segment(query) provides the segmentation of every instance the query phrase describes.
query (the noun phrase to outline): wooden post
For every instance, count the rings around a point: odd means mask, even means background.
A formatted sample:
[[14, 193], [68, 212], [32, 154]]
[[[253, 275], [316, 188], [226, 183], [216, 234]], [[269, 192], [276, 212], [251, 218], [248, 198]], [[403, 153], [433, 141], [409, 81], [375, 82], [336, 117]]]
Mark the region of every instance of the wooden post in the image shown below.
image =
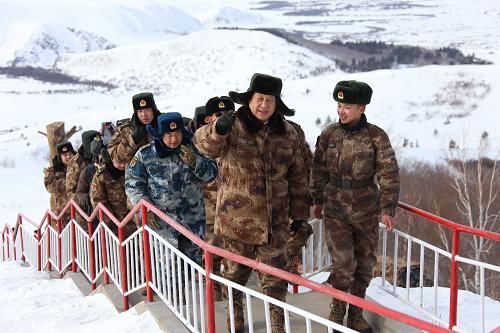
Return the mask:
[[46, 127], [46, 133], [50, 151], [50, 160], [52, 160], [56, 154], [56, 145], [66, 140], [66, 134], [64, 124], [64, 122], [55, 122], [48, 124]]

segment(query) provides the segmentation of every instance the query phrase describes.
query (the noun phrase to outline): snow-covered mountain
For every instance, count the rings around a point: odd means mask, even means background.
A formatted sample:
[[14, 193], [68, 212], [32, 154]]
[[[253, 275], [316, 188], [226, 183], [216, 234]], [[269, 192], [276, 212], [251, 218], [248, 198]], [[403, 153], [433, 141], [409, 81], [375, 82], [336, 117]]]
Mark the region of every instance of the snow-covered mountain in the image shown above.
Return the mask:
[[46, 23], [39, 25], [14, 24], [6, 33], [6, 37], [5, 42], [0, 45], [0, 66], [27, 66], [47, 68], [52, 68], [62, 55], [69, 53], [82, 53], [100, 50], [106, 50], [116, 47], [113, 43], [102, 37], [86, 31], [76, 30], [70, 27], [66, 27], [53, 23]]
[[[204, 89], [208, 86], [215, 87], [223, 86], [244, 89], [249, 73], [262, 72], [277, 75], [286, 80], [293, 80], [310, 76], [322, 69], [334, 69], [335, 65], [331, 61], [304, 48], [290, 43], [268, 33], [258, 31], [204, 30], [160, 44], [145, 44], [99, 52], [65, 55], [57, 65], [57, 69], [67, 74], [90, 80], [99, 80], [115, 84], [126, 90], [150, 90], [160, 95], [169, 94], [176, 91]], [[224, 88], [220, 93], [228, 93]]]

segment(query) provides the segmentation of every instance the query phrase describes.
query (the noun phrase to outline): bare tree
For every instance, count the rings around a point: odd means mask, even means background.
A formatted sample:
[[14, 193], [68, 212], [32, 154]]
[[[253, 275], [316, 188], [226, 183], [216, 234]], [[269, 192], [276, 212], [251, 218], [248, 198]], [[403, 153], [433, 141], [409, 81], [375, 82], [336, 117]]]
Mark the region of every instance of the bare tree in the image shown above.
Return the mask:
[[[448, 150], [446, 161], [451, 167], [451, 186], [457, 195], [456, 205], [457, 211], [462, 218], [460, 222], [466, 225], [483, 230], [496, 231], [500, 225], [499, 220], [498, 189], [500, 184], [497, 166], [497, 158], [491, 159], [486, 156], [490, 151], [488, 136], [482, 135], [479, 144], [472, 155], [464, 143], [461, 148], [456, 147]], [[470, 255], [472, 259], [479, 261], [483, 260], [492, 253], [494, 242], [484, 237], [472, 236], [462, 239], [462, 252]], [[460, 273], [463, 284], [466, 289], [478, 292], [480, 287], [480, 268], [475, 266], [468, 270], [462, 268]], [[444, 246], [449, 248], [449, 239], [443, 231], [440, 235]], [[472, 274], [474, 279], [468, 279]]]

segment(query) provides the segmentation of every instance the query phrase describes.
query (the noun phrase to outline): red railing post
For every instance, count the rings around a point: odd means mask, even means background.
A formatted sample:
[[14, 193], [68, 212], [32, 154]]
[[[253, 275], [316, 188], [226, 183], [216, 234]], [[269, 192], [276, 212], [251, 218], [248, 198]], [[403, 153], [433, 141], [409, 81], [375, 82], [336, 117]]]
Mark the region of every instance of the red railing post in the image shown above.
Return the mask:
[[215, 319], [214, 290], [214, 281], [210, 278], [210, 274], [212, 274], [213, 270], [213, 264], [212, 253], [207, 250], [204, 250], [205, 263], [206, 285], [207, 314], [208, 333], [215, 333]]
[[89, 252], [89, 258], [91, 282], [91, 289], [94, 290], [96, 289], [96, 285], [94, 281], [96, 273], [95, 272], [95, 260], [94, 241], [92, 240], [93, 230], [93, 226], [92, 221], [88, 221], [88, 230], [89, 242], [88, 246]]
[[143, 205], [141, 205], [142, 224], [143, 230], [143, 239], [144, 249], [143, 249], [145, 265], [146, 282], [146, 286], [147, 298], [148, 302], [153, 302], [153, 293], [151, 289], [150, 284], [152, 278], [151, 267], [151, 255], [150, 250], [149, 233], [145, 227], [147, 224], [147, 208]]
[[76, 250], [77, 252], [76, 245], [76, 229], [75, 225], [76, 221], [76, 210], [72, 203], [70, 208], [71, 214], [71, 219], [73, 223], [71, 225], [71, 245], [72, 265], [72, 272], [76, 272], [77, 270], [76, 255], [77, 255]]
[[2, 234], [2, 261], [5, 261], [5, 237], [3, 231]]
[[52, 270], [50, 261], [50, 257], [51, 253], [50, 248], [51, 243], [50, 242], [50, 226], [52, 221], [52, 217], [49, 213], [49, 215], [47, 215], [47, 225], [46, 229], [47, 247], [47, 265], [48, 271], [50, 271]]
[[123, 304], [124, 311], [127, 311], [129, 308], [128, 296], [125, 296], [125, 294], [128, 290], [127, 281], [127, 277], [126, 254], [126, 250], [124, 245], [123, 244], [124, 238], [123, 227], [119, 227], [118, 230], [118, 234], [120, 250], [121, 282], [122, 286]]
[[18, 219], [18, 231], [20, 239], [21, 245], [21, 258], [23, 262], [25, 262], [24, 249], [23, 233], [22, 226], [22, 218], [19, 214]]
[[37, 270], [40, 271], [41, 271], [41, 242], [40, 244], [41, 237], [41, 233], [40, 229], [37, 229], [37, 243], [38, 241], [37, 250], [37, 262], [38, 260], [37, 266]]
[[457, 315], [458, 293], [458, 264], [456, 258], [459, 252], [460, 236], [460, 232], [455, 229], [452, 236], [452, 255], [451, 260], [450, 283], [450, 299], [449, 328], [451, 331], [456, 324], [457, 320]]
[[[106, 238], [106, 234], [104, 229], [105, 228], [101, 226], [100, 233], [101, 231], [101, 242], [102, 250], [103, 270], [103, 281], [104, 285], [109, 284], [109, 276], [106, 270], [108, 266], [107, 265], [107, 253]], [[98, 216], [99, 214], [99, 222], [100, 224], [103, 220], [103, 213], [101, 208], [99, 206]]]
[[57, 236], [58, 256], [58, 262], [59, 272], [62, 276], [62, 245], [61, 234], [62, 230], [61, 221], [60, 219], [57, 219], [56, 225], [57, 231]]

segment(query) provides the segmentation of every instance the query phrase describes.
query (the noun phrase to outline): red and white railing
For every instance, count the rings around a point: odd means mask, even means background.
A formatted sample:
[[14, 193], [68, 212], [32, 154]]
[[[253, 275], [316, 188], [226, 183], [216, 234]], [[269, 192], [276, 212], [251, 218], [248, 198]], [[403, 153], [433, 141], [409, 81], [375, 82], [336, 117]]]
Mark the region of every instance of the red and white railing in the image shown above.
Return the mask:
[[[251, 303], [263, 302], [266, 327], [270, 330], [269, 304], [274, 304], [284, 309], [286, 331], [312, 331], [312, 325], [325, 327], [329, 331], [353, 332], [353, 331], [307, 311], [279, 301], [213, 274], [212, 255], [218, 255], [260, 271], [305, 287], [329, 297], [333, 297], [419, 329], [431, 332], [450, 332], [450, 330], [377, 304], [317, 283], [307, 279], [235, 254], [208, 244], [148, 202], [141, 200], [122, 221], [118, 220], [100, 203], [89, 217], [71, 200], [58, 216], [48, 210], [38, 225], [19, 213], [13, 233], [9, 226], [4, 227], [2, 234], [2, 260], [17, 259], [25, 260], [38, 269], [55, 270], [60, 273], [69, 268], [75, 273], [78, 267], [90, 282], [93, 290], [99, 282], [107, 285], [111, 281], [122, 293], [124, 310], [129, 309], [128, 294], [145, 287], [148, 301], [153, 301], [153, 290], [159, 297], [185, 325], [192, 332], [215, 332], [215, 314], [213, 290], [215, 281], [227, 286], [231, 322], [233, 331], [232, 293], [234, 289], [242, 291], [247, 305], [248, 323], [251, 332], [254, 324]], [[146, 224], [148, 210], [187, 237], [204, 252], [205, 267], [199, 266], [162, 238]], [[142, 227], [125, 240], [123, 228], [140, 209], [142, 213]], [[322, 245], [322, 235], [320, 231], [309, 243], [318, 243], [313, 248], [320, 249], [322, 263], [329, 259]], [[290, 320], [291, 315], [303, 318], [305, 327], [291, 327]], [[118, 227], [118, 238], [103, 222], [105, 217]], [[77, 212], [87, 223], [88, 233], [75, 222]], [[62, 230], [61, 219], [68, 210], [71, 214], [71, 221]], [[37, 228], [36, 235], [22, 224], [27, 223]], [[100, 222], [97, 228], [93, 230], [92, 222], [96, 217]], [[55, 220], [56, 228], [49, 226]], [[310, 267], [318, 267], [317, 262]]]

